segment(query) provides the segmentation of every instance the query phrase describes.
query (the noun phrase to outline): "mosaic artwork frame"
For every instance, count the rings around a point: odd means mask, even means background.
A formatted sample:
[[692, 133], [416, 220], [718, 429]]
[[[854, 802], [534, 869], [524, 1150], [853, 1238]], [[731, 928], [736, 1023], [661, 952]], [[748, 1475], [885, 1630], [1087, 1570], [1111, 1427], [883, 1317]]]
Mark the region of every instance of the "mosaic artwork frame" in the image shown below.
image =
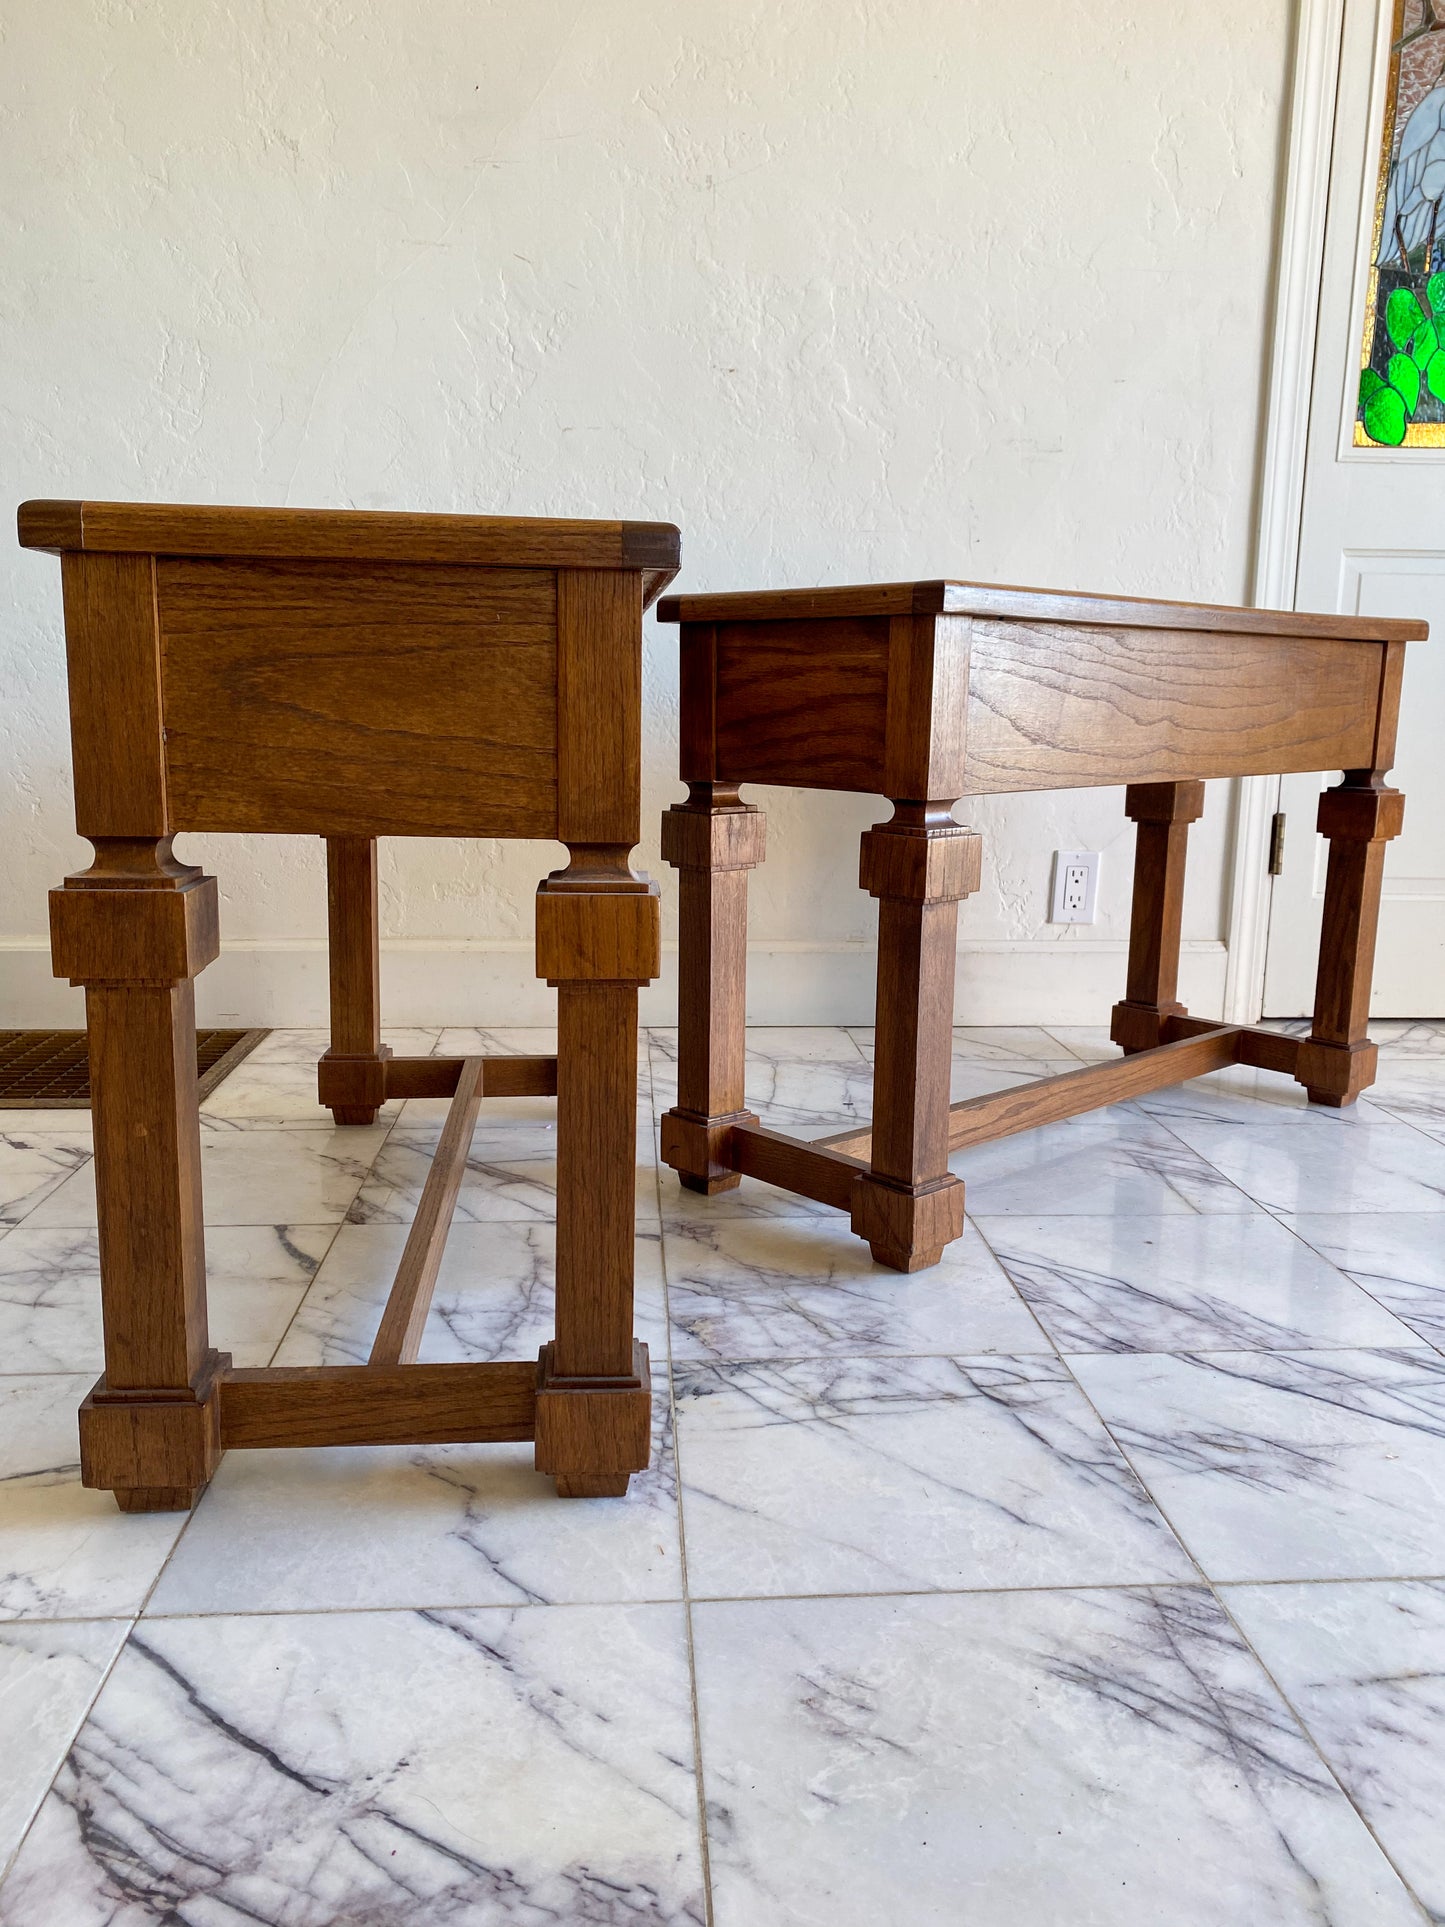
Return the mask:
[[1393, 18], [1373, 216], [1353, 445], [1360, 448], [1445, 447], [1445, 0], [1393, 0]]

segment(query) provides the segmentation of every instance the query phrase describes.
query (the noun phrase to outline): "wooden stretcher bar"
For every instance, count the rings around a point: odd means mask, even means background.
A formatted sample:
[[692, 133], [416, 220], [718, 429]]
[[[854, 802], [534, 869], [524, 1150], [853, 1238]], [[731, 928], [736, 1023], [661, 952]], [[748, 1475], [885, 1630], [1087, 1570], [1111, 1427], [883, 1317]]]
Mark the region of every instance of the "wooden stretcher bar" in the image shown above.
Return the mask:
[[[1235, 1026], [1201, 1025], [1195, 1033], [1115, 1061], [1104, 1062], [962, 1101], [950, 1107], [949, 1150], [1011, 1135], [1176, 1084], [1238, 1062], [1240, 1040], [1248, 1033]], [[818, 1140], [814, 1147], [865, 1159], [871, 1147], [872, 1126]]]
[[394, 1057], [384, 1060], [384, 1090], [386, 1099], [401, 1099], [449, 1096], [455, 1091], [463, 1064], [474, 1061], [481, 1067], [479, 1093], [484, 1098], [520, 1096], [556, 1096], [557, 1059], [553, 1056], [495, 1056], [470, 1059], [458, 1057]]
[[246, 1369], [231, 1369], [219, 1379], [221, 1447], [253, 1449], [327, 1445], [432, 1444], [530, 1440], [534, 1435], [538, 1369], [536, 1360], [523, 1361]]
[[369, 1358], [372, 1367], [415, 1362], [467, 1161], [472, 1135], [481, 1102], [483, 1062], [480, 1058], [461, 1059], [455, 1091]]

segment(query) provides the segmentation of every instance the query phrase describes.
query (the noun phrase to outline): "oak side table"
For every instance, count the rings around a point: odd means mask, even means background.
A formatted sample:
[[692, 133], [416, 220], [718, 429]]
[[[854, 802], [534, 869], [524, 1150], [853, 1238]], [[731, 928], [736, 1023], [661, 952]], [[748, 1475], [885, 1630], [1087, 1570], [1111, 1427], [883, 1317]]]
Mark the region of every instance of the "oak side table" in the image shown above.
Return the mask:
[[[228, 1447], [528, 1440], [564, 1496], [617, 1495], [649, 1460], [648, 1352], [632, 1333], [637, 989], [659, 972], [658, 889], [629, 866], [639, 832], [641, 615], [677, 570], [680, 536], [669, 524], [30, 501], [18, 513], [21, 545], [61, 555], [77, 820], [96, 857], [50, 895], [54, 970], [86, 989], [106, 1370], [80, 1409], [82, 1478], [132, 1512], [190, 1507]], [[208, 1342], [192, 979], [219, 953], [216, 880], [172, 853], [172, 836], [181, 831], [312, 834], [329, 839], [334, 1008], [343, 1016], [323, 1093], [356, 1118], [387, 1096], [451, 1095], [452, 1104], [367, 1366], [237, 1369]], [[556, 1059], [392, 1058], [369, 1027], [375, 1009], [374, 840], [378, 835], [559, 839], [570, 860], [537, 889], [536, 970], [559, 989]], [[539, 1361], [418, 1363], [417, 1352], [479, 1105], [487, 1095], [556, 1092], [558, 1103], [556, 1325]]]
[[[963, 1227], [964, 1186], [949, 1170], [949, 1153], [1241, 1062], [1294, 1075], [1317, 1104], [1347, 1105], [1373, 1080], [1376, 1056], [1366, 1024], [1385, 842], [1400, 831], [1404, 797], [1384, 781], [1393, 760], [1404, 643], [1426, 636], [1425, 623], [1237, 609], [937, 581], [861, 587], [668, 597], [658, 617], [681, 626], [681, 774], [690, 794], [663, 815], [663, 856], [680, 871], [680, 990], [677, 1105], [662, 1118], [661, 1154], [689, 1189], [715, 1194], [749, 1175], [845, 1211], [878, 1262], [907, 1272], [934, 1264]], [[1126, 995], [1114, 1008], [1111, 1034], [1126, 1057], [949, 1106], [958, 903], [980, 885], [980, 836], [956, 823], [952, 808], [964, 796], [1120, 784], [1138, 830]], [[738, 793], [743, 782], [883, 795], [893, 815], [862, 835], [860, 886], [879, 900], [873, 1124], [808, 1143], [767, 1129], [744, 1105], [746, 875], [764, 856], [764, 817]], [[1189, 1017], [1176, 995], [1187, 826], [1202, 812], [1204, 778], [1339, 769], [1344, 779], [1322, 796], [1317, 824], [1330, 846], [1313, 1028], [1306, 1038]]]

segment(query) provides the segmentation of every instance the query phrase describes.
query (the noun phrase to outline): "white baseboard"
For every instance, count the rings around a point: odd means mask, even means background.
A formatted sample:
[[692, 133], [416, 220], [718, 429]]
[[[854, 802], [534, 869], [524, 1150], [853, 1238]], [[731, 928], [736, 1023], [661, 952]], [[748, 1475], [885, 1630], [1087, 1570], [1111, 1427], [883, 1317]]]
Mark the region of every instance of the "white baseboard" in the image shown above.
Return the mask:
[[[1120, 940], [1066, 941], [1042, 940], [972, 944], [959, 952], [955, 1010], [956, 1022], [983, 1025], [1103, 1023], [1123, 990], [1127, 945]], [[382, 945], [383, 1008], [390, 1024], [538, 1025], [553, 1022], [554, 994], [533, 975], [530, 942], [436, 942], [401, 940]], [[232, 942], [197, 981], [197, 1013], [202, 1024], [275, 1027], [323, 1024], [327, 1013], [327, 961], [324, 943], [308, 940]], [[871, 1024], [873, 1017], [875, 952], [865, 943], [760, 943], [750, 948], [748, 1015], [755, 1024]], [[0, 939], [0, 1027], [79, 1027], [83, 1022], [82, 994], [51, 975], [48, 942], [36, 939]], [[1222, 941], [1185, 942], [1181, 960], [1181, 998], [1202, 1015], [1221, 1010], [1227, 958]], [[642, 1021], [662, 1026], [676, 1022], [676, 954], [667, 947], [662, 978], [641, 994]]]

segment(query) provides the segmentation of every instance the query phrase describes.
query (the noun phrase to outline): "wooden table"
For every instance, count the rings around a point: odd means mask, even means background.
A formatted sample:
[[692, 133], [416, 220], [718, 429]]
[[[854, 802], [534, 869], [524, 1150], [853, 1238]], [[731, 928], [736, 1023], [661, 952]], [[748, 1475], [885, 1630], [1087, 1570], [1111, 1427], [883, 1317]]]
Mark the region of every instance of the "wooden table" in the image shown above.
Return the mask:
[[[95, 862], [51, 894], [53, 966], [86, 989], [106, 1371], [80, 1410], [82, 1478], [133, 1511], [189, 1507], [227, 1447], [528, 1440], [564, 1496], [618, 1494], [649, 1459], [648, 1353], [632, 1332], [637, 989], [659, 971], [658, 889], [629, 867], [639, 830], [641, 613], [676, 572], [680, 539], [672, 525], [33, 501], [20, 508], [20, 543], [61, 554], [78, 830], [94, 844]], [[216, 880], [172, 853], [182, 831], [312, 834], [329, 839], [334, 1034], [321, 1089], [344, 1122], [368, 1121], [385, 1097], [451, 1095], [452, 1104], [367, 1366], [236, 1370], [207, 1332], [193, 979], [219, 952]], [[537, 890], [537, 971], [559, 989], [557, 1058], [394, 1058], [379, 1042], [374, 841], [378, 835], [553, 839], [566, 844], [570, 861]], [[556, 1335], [536, 1360], [424, 1364], [416, 1355], [478, 1108], [485, 1096], [557, 1092]]]
[[[1294, 1075], [1317, 1104], [1346, 1105], [1373, 1079], [1376, 1055], [1365, 1028], [1385, 842], [1400, 831], [1404, 798], [1384, 781], [1393, 759], [1404, 644], [1427, 634], [1425, 623], [1212, 607], [939, 581], [861, 587], [668, 597], [658, 617], [681, 624], [682, 775], [690, 794], [664, 814], [663, 854], [681, 874], [679, 1098], [662, 1123], [662, 1155], [690, 1189], [713, 1194], [752, 1176], [846, 1211], [879, 1262], [906, 1271], [934, 1264], [963, 1227], [964, 1186], [948, 1169], [949, 1153], [1241, 1062]], [[1118, 1060], [949, 1106], [958, 902], [980, 887], [980, 836], [955, 822], [954, 805], [965, 796], [1126, 784], [1126, 812], [1139, 825], [1126, 993], [1112, 1013]], [[744, 1105], [746, 873], [764, 858], [764, 817], [738, 793], [744, 782], [884, 795], [893, 814], [862, 835], [860, 885], [879, 901], [873, 1125], [808, 1143], [767, 1129]], [[1330, 847], [1316, 1004], [1308, 1038], [1189, 1017], [1176, 995], [1187, 825], [1202, 811], [1203, 779], [1338, 768], [1344, 779], [1322, 795], [1318, 824]]]

